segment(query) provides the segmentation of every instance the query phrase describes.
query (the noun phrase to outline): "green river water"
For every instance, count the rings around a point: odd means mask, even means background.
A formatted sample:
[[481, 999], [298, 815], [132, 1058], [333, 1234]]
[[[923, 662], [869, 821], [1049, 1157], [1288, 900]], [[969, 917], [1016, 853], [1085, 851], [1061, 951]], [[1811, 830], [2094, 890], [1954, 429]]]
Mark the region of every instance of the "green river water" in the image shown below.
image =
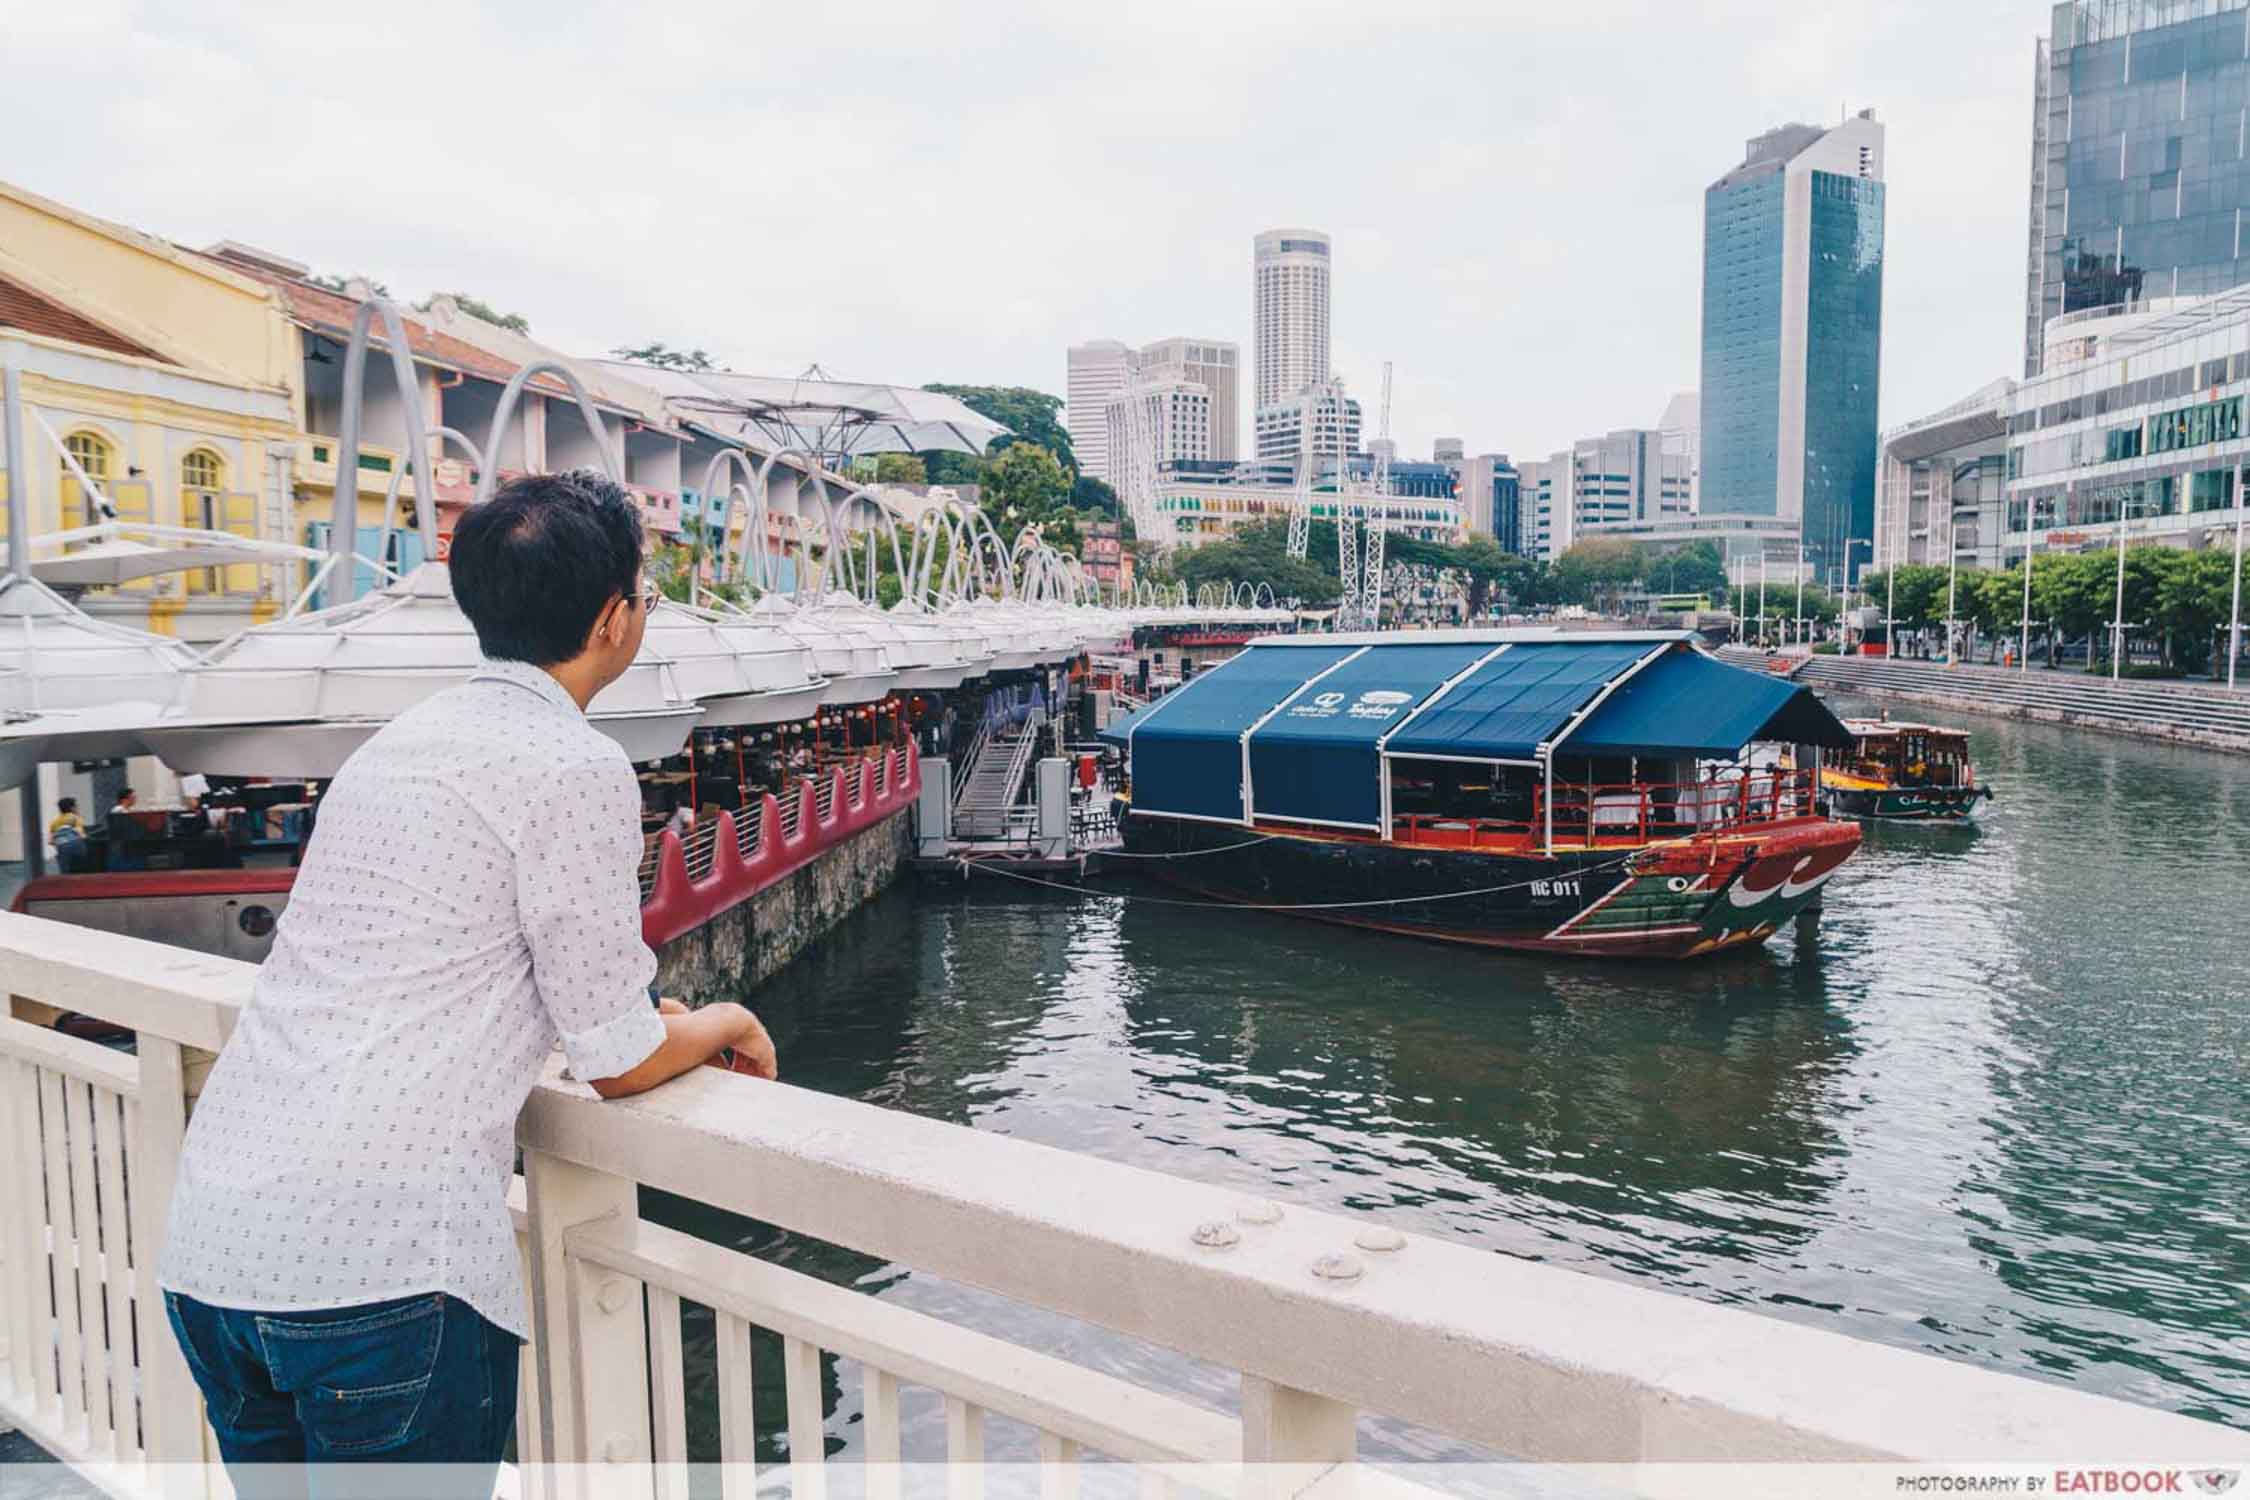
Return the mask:
[[[1306, 1205], [1377, 1212], [1392, 1225], [1874, 1340], [2250, 1428], [2250, 984], [2242, 962], [2250, 909], [2250, 761], [2043, 726], [1975, 722], [1976, 764], [2000, 793], [1976, 828], [1880, 827], [1834, 881], [1818, 935], [1687, 967], [1558, 961], [1476, 953], [1260, 915], [988, 884], [894, 890], [755, 996], [796, 1084]], [[651, 1212], [712, 1238], [1218, 1406], [1233, 1401], [1231, 1374], [900, 1268], [664, 1199]], [[853, 1447], [859, 1381], [830, 1367], [830, 1447]], [[1373, 1423], [1370, 1453], [1454, 1457], [1440, 1439]], [[909, 1394], [908, 1456], [942, 1451], [936, 1402]], [[759, 1349], [760, 1428], [781, 1426], [778, 1358]], [[692, 1378], [695, 1448], [712, 1445], [709, 1380]], [[708, 1316], [690, 1322], [691, 1353], [710, 1359]], [[1030, 1451], [996, 1423], [994, 1455]]]

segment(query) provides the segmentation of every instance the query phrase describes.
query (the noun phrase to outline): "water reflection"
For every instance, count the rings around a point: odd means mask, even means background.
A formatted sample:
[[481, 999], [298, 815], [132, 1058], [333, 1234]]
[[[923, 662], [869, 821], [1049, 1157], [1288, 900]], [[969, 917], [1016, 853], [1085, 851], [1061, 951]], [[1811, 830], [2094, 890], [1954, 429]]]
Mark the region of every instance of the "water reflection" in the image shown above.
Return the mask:
[[[894, 892], [756, 997], [797, 1083], [1291, 1201], [1379, 1213], [1400, 1226], [2249, 1426], [2250, 998], [2233, 956], [2250, 889], [2235, 759], [1997, 721], [1976, 726], [1973, 753], [2000, 792], [1981, 827], [1879, 826], [1834, 883], [1820, 934], [1685, 968], [1549, 961], [1455, 950], [1262, 915], [983, 887]], [[898, 1268], [672, 1205], [661, 1212], [719, 1239], [1214, 1405], [1232, 1403], [1233, 1376]], [[905, 1408], [909, 1451], [933, 1452], [943, 1418], [918, 1397]], [[761, 1427], [779, 1427], [779, 1363], [760, 1358]], [[858, 1403], [856, 1376], [835, 1388], [834, 1440], [849, 1441]], [[1383, 1430], [1374, 1452], [1443, 1453], [1412, 1434]], [[994, 1452], [1028, 1454], [1028, 1437], [994, 1429]]]

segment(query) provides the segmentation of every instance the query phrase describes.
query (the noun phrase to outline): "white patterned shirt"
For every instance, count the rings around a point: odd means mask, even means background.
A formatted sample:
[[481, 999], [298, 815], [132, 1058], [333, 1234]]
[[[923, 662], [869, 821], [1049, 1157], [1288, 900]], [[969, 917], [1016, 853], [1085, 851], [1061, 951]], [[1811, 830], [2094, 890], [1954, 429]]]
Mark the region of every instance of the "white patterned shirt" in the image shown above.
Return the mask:
[[646, 995], [656, 962], [639, 935], [639, 797], [631, 763], [545, 671], [522, 663], [487, 662], [472, 680], [437, 694], [385, 725], [348, 759], [320, 804], [317, 827], [252, 994], [193, 1112], [158, 1274], [163, 1286], [216, 1306], [271, 1311], [335, 1308], [442, 1290], [521, 1337], [529, 1327], [507, 1197], [517, 1116], [558, 1037], [578, 1079], [615, 1077], [647, 1058], [666, 1034]]

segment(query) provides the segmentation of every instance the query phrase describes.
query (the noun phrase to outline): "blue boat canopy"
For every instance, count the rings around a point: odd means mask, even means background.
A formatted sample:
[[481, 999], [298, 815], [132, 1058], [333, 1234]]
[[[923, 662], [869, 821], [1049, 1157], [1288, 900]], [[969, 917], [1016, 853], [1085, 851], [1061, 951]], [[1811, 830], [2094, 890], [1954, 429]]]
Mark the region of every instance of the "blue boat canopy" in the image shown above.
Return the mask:
[[1189, 680], [1139, 715], [1129, 734], [1135, 809], [1178, 816], [1235, 822], [1245, 821], [1242, 736], [1252, 725], [1321, 672], [1363, 649], [1357, 645], [1333, 643], [1272, 650], [1252, 647]]
[[1136, 811], [1228, 822], [1265, 818], [1378, 831], [1381, 827], [1385, 756], [1530, 763], [1555, 755], [1731, 758], [1758, 739], [1848, 748], [1853, 737], [1807, 687], [1724, 664], [1697, 651], [1684, 633], [1572, 636], [1455, 632], [1409, 635], [1281, 638], [1259, 642], [1105, 730], [1102, 737], [1129, 750]]
[[1247, 738], [1251, 815], [1365, 829], [1381, 828], [1381, 739], [1408, 719], [1446, 683], [1487, 657], [1496, 647], [1479, 641], [1364, 647], [1306, 683], [1252, 730]]
[[1854, 737], [1809, 688], [1765, 673], [1738, 668], [1686, 648], [1668, 650], [1628, 678], [1564, 741], [1568, 752], [1595, 756], [1638, 756], [1652, 758], [1731, 757], [1756, 740], [1850, 749]]
[[1530, 760], [1610, 683], [1675, 644], [1672, 638], [1594, 639], [1555, 638], [1511, 643], [1393, 737], [1386, 747], [1391, 754], [1481, 760]]

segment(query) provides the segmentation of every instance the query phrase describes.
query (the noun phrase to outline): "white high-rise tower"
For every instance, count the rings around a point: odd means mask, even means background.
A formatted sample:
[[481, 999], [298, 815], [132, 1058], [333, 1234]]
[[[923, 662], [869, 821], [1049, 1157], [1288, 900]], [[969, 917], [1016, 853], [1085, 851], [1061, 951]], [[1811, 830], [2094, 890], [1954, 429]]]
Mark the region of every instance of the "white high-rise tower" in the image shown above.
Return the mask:
[[1330, 237], [1310, 229], [1280, 228], [1256, 235], [1254, 254], [1254, 339], [1256, 362], [1256, 410], [1292, 403], [1300, 393], [1327, 380], [1330, 374]]
[[1119, 481], [1118, 465], [1122, 456], [1111, 453], [1108, 406], [1133, 379], [1135, 361], [1131, 349], [1119, 341], [1103, 339], [1069, 347], [1067, 355], [1067, 377], [1064, 422], [1081, 473], [1114, 485]]

